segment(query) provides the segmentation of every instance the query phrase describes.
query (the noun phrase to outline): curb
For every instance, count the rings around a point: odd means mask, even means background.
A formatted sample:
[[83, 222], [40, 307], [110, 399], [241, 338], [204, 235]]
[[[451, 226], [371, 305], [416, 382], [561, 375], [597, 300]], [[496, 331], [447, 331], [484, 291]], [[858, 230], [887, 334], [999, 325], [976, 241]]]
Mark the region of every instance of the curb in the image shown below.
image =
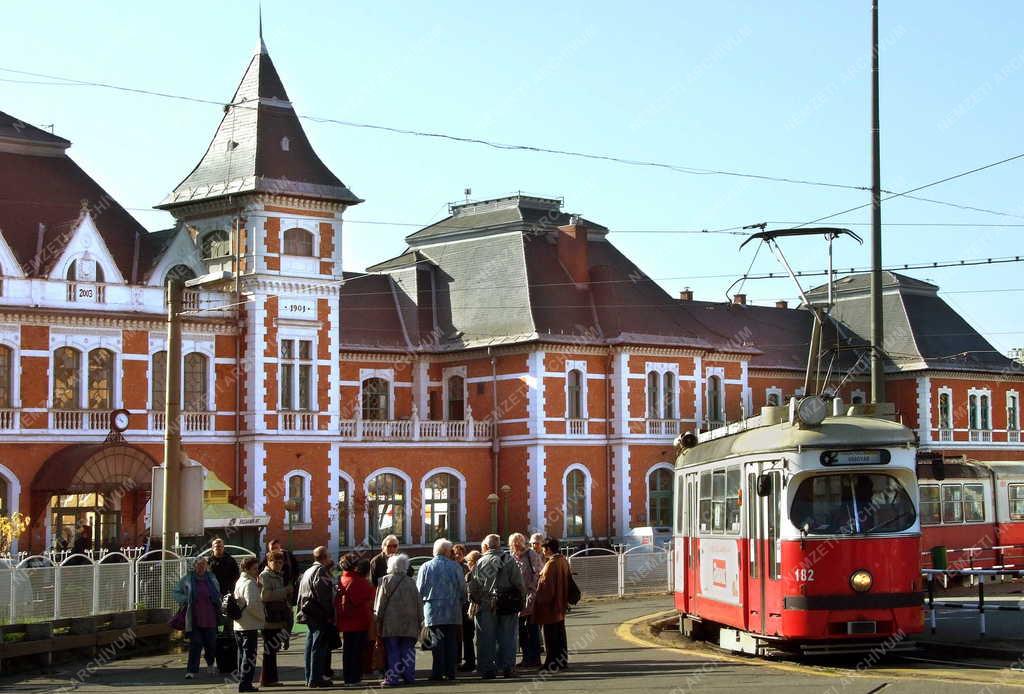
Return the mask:
[[932, 655], [941, 655], [947, 657], [962, 657], [966, 655], [977, 657], [1019, 661], [1024, 655], [1024, 642], [1018, 650], [1011, 647], [979, 644], [943, 642], [913, 639], [913, 642]]

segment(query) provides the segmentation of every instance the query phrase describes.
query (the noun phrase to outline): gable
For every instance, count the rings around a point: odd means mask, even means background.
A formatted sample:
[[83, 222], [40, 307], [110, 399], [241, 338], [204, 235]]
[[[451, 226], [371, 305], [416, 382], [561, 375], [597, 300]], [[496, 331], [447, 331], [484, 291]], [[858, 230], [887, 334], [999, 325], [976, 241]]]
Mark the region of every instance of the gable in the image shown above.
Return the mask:
[[81, 259], [94, 260], [103, 270], [104, 282], [110, 284], [125, 284], [126, 281], [97, 227], [90, 212], [84, 211], [77, 225], [72, 231], [64, 250], [58, 257], [49, 274], [49, 279], [64, 280], [72, 262]]

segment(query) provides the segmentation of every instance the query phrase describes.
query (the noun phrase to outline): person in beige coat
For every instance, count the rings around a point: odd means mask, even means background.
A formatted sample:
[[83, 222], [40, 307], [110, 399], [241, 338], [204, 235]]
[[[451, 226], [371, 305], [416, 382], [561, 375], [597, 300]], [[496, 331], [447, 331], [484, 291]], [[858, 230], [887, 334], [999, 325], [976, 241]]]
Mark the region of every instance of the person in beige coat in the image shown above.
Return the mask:
[[258, 580], [258, 560], [254, 557], [248, 557], [241, 562], [241, 574], [234, 587], [234, 597], [241, 611], [239, 618], [234, 620], [233, 627], [238, 647], [238, 662], [239, 692], [252, 692], [259, 691], [253, 685], [256, 663], [256, 657], [259, 631], [265, 626], [265, 609]]
[[421, 596], [414, 580], [408, 576], [409, 558], [404, 554], [396, 554], [388, 558], [388, 573], [381, 579], [374, 603], [374, 611], [377, 622], [378, 636], [383, 640], [387, 655], [387, 668], [382, 686], [388, 687], [397, 686], [402, 682], [411, 683], [415, 682], [415, 645], [423, 624], [423, 605]]

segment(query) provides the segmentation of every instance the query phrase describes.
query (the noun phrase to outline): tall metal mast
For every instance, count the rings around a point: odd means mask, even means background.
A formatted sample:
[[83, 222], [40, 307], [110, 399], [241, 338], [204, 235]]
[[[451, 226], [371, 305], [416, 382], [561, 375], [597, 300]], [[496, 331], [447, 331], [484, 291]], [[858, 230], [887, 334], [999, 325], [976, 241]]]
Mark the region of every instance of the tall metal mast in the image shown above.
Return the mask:
[[885, 401], [884, 367], [882, 359], [883, 347], [882, 263], [881, 218], [880, 143], [879, 94], [878, 10], [878, 0], [872, 0], [872, 193], [871, 280], [870, 286], [871, 294], [871, 400], [873, 404]]

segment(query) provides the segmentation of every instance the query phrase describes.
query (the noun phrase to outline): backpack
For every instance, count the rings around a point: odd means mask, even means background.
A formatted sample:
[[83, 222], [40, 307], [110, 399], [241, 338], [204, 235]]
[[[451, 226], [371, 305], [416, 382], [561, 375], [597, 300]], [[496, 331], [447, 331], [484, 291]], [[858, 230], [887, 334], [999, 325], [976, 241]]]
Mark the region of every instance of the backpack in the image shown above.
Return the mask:
[[225, 618], [233, 621], [241, 618], [243, 612], [232, 591], [222, 596], [221, 607], [221, 615]]

